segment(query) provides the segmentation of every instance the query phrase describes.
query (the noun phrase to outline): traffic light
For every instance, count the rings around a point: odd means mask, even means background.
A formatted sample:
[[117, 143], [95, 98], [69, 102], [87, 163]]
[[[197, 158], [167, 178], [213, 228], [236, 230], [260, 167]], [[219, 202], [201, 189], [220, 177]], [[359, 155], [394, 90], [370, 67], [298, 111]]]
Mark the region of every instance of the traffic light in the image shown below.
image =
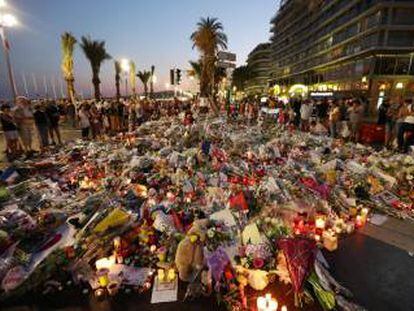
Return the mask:
[[175, 85], [175, 73], [174, 69], [171, 69], [170, 72], [170, 83], [171, 85]]
[[180, 85], [181, 83], [182, 76], [181, 76], [182, 74], [180, 69], [176, 69], [176, 77], [177, 85]]

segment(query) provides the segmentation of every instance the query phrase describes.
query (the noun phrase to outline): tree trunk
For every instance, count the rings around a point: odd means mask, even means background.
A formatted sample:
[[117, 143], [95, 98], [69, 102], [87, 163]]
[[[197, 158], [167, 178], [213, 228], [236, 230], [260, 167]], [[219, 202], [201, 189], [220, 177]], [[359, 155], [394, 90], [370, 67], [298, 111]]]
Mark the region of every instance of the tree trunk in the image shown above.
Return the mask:
[[75, 94], [74, 83], [74, 79], [68, 79], [66, 80], [67, 84], [67, 96], [69, 101], [70, 101], [73, 105], [75, 101]]
[[100, 100], [101, 96], [100, 91], [100, 81], [98, 73], [94, 72], [93, 75], [92, 84], [93, 82], [95, 94], [95, 98], [96, 100]]
[[150, 97], [153, 98], [154, 88], [153, 87], [153, 83], [151, 80], [150, 85]]
[[119, 102], [120, 96], [121, 98], [120, 87], [120, 76], [118, 75], [117, 74], [115, 78], [116, 92], [116, 97]]
[[209, 83], [208, 68], [207, 63], [205, 58], [203, 58], [201, 62], [202, 62], [202, 65], [200, 79], [200, 93], [201, 97], [207, 97], [209, 94]]
[[145, 97], [149, 96], [148, 95], [148, 85], [146, 84], [144, 84], [144, 89]]

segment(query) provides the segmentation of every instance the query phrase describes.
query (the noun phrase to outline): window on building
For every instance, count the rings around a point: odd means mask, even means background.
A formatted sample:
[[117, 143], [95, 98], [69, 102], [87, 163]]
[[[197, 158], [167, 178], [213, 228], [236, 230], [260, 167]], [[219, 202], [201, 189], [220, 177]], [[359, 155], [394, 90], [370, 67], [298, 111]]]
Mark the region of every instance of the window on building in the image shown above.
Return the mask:
[[379, 11], [375, 13], [369, 16], [368, 15], [367, 22], [367, 29], [374, 27], [380, 24], [381, 18], [381, 11]]
[[405, 75], [409, 74], [410, 59], [411, 58], [407, 57], [396, 58], [396, 62], [394, 74], [399, 75]]
[[412, 31], [390, 31], [388, 35], [388, 44], [389, 46], [402, 47], [410, 47], [414, 46], [414, 32]]
[[396, 58], [394, 57], [378, 57], [375, 64], [375, 74], [388, 75], [393, 75], [394, 73], [395, 68], [396, 64]]
[[414, 25], [414, 9], [406, 8], [397, 8], [393, 10], [392, 20], [392, 24], [397, 25]]

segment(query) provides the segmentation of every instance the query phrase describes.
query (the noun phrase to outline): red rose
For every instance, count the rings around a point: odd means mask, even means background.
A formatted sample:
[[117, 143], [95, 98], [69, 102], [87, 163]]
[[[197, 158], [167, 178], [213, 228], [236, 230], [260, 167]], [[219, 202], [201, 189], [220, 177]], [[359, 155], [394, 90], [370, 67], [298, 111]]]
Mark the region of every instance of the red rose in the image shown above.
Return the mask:
[[261, 258], [255, 258], [253, 261], [253, 265], [255, 269], [261, 269], [264, 265], [264, 260]]
[[233, 275], [231, 271], [232, 270], [226, 270], [225, 273], [225, 277], [228, 281], [229, 280], [233, 279]]

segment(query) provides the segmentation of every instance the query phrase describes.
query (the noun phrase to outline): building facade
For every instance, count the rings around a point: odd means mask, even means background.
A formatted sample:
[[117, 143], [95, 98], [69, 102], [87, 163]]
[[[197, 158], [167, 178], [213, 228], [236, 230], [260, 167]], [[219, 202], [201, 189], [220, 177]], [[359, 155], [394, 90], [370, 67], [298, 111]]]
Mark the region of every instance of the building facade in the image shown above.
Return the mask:
[[249, 72], [249, 78], [246, 84], [245, 92], [250, 96], [255, 95], [262, 95], [267, 93], [268, 89], [268, 82], [270, 71], [270, 52], [271, 52], [269, 43], [261, 43], [248, 55], [247, 64]]
[[283, 0], [276, 15], [272, 20], [271, 55], [272, 67], [270, 77], [270, 85], [280, 92], [297, 92], [301, 93], [328, 92], [341, 96], [355, 95], [369, 98], [371, 112], [375, 111], [378, 104], [384, 97], [388, 98], [414, 96], [414, 0], [408, 0]]

